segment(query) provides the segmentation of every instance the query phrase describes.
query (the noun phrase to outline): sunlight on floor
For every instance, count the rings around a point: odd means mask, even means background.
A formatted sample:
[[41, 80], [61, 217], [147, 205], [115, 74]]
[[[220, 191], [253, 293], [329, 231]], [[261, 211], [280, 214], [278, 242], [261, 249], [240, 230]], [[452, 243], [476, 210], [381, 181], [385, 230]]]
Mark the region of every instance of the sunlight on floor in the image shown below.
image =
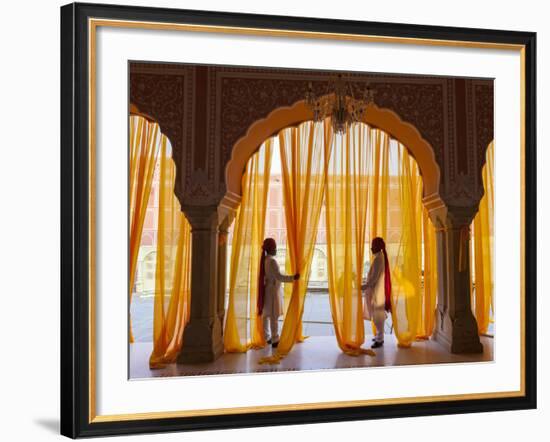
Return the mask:
[[[221, 374], [311, 370], [410, 365], [470, 362], [493, 362], [493, 338], [481, 337], [484, 350], [483, 354], [457, 355], [450, 353], [438, 343], [432, 340], [415, 342], [410, 349], [398, 349], [394, 335], [386, 335], [384, 347], [376, 350], [376, 357], [365, 356], [354, 357], [346, 355], [338, 348], [335, 338], [330, 336], [312, 336], [303, 343], [295, 345], [290, 354], [277, 365], [260, 365], [258, 362], [261, 357], [272, 354], [271, 346], [241, 354], [224, 354], [216, 362], [196, 364], [172, 364], [162, 370], [149, 370], [148, 361], [152, 347], [151, 343], [135, 343], [130, 346], [130, 379], [160, 377], [209, 375]], [[370, 342], [370, 335], [365, 344], [365, 348]]]

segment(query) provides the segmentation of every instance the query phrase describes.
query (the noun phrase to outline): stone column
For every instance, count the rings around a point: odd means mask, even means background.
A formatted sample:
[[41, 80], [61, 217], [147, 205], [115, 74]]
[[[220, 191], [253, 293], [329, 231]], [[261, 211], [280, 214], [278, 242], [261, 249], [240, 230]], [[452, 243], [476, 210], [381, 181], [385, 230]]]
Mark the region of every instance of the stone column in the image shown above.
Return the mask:
[[184, 206], [183, 210], [191, 225], [192, 256], [191, 293], [191, 308], [190, 319], [184, 331], [182, 350], [178, 358], [178, 363], [189, 363], [210, 362], [215, 360], [223, 353], [222, 332], [218, 309], [218, 214], [216, 206]]
[[477, 324], [471, 308], [470, 265], [469, 251], [470, 247], [470, 234], [469, 227], [478, 207], [446, 207], [443, 217], [440, 209], [435, 221], [434, 214], [430, 213], [438, 228], [437, 237], [438, 269], [438, 295], [436, 315], [436, 325], [433, 338], [454, 353], [480, 353], [484, 350], [479, 339]]

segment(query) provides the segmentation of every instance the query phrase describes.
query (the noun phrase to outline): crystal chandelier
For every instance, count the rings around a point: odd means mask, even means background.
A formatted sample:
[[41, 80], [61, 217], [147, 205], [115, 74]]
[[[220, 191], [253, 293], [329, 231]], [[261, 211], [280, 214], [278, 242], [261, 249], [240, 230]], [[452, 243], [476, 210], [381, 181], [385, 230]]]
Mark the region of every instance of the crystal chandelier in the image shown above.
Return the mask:
[[333, 131], [339, 134], [343, 134], [349, 125], [363, 121], [369, 105], [374, 103], [374, 92], [368, 85], [364, 90], [362, 99], [355, 99], [351, 86], [342, 79], [342, 75], [340, 73], [336, 80], [331, 82], [327, 86], [327, 91], [325, 95], [317, 97], [313, 91], [313, 87], [311, 81], [309, 83], [305, 98], [305, 102], [312, 111], [314, 121], [319, 122], [330, 116], [332, 124]]

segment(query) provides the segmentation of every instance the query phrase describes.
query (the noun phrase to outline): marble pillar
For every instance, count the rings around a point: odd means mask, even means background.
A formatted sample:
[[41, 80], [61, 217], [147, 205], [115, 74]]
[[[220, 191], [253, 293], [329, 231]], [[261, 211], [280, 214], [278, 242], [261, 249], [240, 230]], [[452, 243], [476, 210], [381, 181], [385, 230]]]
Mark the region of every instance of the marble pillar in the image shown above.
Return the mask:
[[192, 256], [191, 281], [191, 308], [190, 319], [184, 331], [183, 346], [178, 359], [178, 363], [191, 363], [210, 362], [215, 360], [223, 353], [222, 326], [218, 312], [218, 214], [216, 206], [184, 206], [183, 210], [191, 225]]
[[433, 338], [453, 353], [480, 353], [484, 351], [479, 339], [477, 323], [471, 308], [470, 259], [470, 225], [478, 207], [474, 207], [446, 207], [442, 216], [443, 211], [439, 210], [436, 223], [437, 229], [438, 277], [438, 295], [436, 315], [436, 323]]

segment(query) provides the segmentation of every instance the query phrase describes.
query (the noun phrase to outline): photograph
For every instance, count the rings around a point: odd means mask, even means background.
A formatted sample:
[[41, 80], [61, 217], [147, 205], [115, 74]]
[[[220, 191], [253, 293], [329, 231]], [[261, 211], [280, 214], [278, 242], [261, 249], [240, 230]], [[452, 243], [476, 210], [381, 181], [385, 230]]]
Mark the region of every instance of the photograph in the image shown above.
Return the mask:
[[75, 3], [61, 7], [61, 191], [61, 304], [60, 369], [61, 434], [74, 437], [305, 424], [531, 409], [537, 407], [536, 233], [536, 33], [530, 31], [427, 25], [335, 17], [268, 15], [240, 12]]
[[389, 442], [520, 442], [547, 431], [550, 413], [549, 355], [550, 323], [543, 314], [550, 309], [544, 261], [550, 246], [545, 230], [549, 131], [545, 130], [550, 100], [550, 36], [545, 2], [460, 1], [322, 2], [227, 0], [32, 0], [5, 3], [1, 31], [0, 114], [2, 125], [0, 256], [2, 363], [0, 382], [4, 419], [0, 428], [0, 440], [34, 442], [107, 438], [114, 441], [335, 442], [382, 440]]
[[[496, 320], [493, 273], [494, 199], [493, 78], [475, 78], [129, 61], [128, 225], [129, 229], [129, 378], [136, 378], [357, 368], [493, 361]], [[220, 156], [206, 156], [218, 148]]]

